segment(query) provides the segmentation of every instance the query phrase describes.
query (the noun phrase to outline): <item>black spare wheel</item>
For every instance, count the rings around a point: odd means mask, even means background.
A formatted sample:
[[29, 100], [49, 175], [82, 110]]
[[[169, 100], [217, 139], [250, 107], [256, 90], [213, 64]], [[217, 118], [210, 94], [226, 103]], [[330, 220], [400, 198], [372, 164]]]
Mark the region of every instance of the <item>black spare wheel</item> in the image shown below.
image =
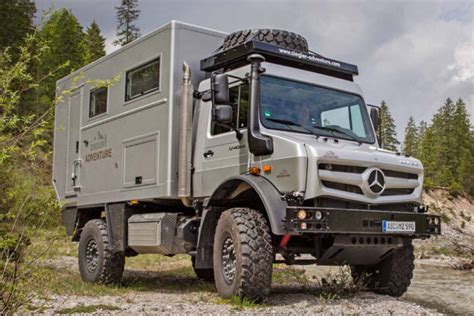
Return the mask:
[[270, 29], [254, 29], [252, 30], [244, 30], [235, 32], [227, 35], [221, 48], [220, 47], [220, 52], [245, 43], [252, 40], [273, 44], [281, 47], [299, 51], [302, 52], [308, 52], [308, 43], [304, 37], [295, 33], [282, 30]]
[[112, 252], [106, 224], [103, 220], [99, 219], [89, 220], [84, 227], [81, 233], [79, 245], [79, 267], [82, 280], [86, 282], [108, 284], [120, 282], [124, 270], [125, 258], [124, 254], [120, 252]]

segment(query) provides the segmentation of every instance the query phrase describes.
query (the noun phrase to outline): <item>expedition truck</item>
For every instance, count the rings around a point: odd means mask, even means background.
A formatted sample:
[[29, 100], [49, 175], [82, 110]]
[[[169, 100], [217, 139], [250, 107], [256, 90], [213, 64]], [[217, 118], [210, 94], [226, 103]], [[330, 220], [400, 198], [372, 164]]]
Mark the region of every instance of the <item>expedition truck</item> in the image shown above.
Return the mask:
[[[350, 265], [354, 279], [367, 274], [369, 287], [376, 292], [399, 296], [406, 292], [413, 274], [414, 262], [412, 239], [440, 235], [440, 217], [427, 214], [427, 208], [421, 204], [423, 168], [418, 159], [381, 149], [377, 136], [379, 121], [378, 109], [365, 103], [361, 89], [353, 80], [358, 73], [357, 66], [324, 57], [309, 50], [307, 42], [302, 36], [287, 31], [263, 29], [241, 31], [229, 34], [174, 21], [75, 72], [57, 82], [57, 92], [70, 91], [55, 110], [53, 181], [58, 197], [63, 203], [62, 218], [67, 231], [79, 245], [79, 269], [83, 281], [105, 283], [120, 282], [126, 257], [147, 253], [167, 255], [189, 254], [197, 277], [206, 280], [214, 280], [218, 293], [225, 297], [236, 295], [259, 301], [269, 294], [273, 263], [335, 265]], [[116, 82], [102, 83], [118, 76]]]

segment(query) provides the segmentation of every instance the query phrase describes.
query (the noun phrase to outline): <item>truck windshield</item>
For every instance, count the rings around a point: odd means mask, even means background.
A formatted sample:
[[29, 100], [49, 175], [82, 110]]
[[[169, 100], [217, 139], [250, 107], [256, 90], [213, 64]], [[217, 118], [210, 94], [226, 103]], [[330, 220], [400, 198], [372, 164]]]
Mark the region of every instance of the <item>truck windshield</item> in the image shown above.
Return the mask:
[[[311, 130], [318, 135], [334, 137], [361, 142], [374, 143], [374, 138], [365, 104], [361, 97], [350, 93], [338, 91], [313, 85], [293, 81], [269, 76], [261, 76], [261, 121], [266, 128], [291, 131], [303, 133], [307, 133]], [[281, 122], [290, 121], [296, 124], [288, 125]]]

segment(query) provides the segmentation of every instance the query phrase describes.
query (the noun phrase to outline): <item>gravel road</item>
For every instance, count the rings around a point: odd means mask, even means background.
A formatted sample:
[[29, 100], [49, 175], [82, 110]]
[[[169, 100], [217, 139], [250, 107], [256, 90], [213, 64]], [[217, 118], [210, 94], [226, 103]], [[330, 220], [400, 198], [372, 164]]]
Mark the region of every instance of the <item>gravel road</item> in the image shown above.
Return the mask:
[[[47, 314], [69, 311], [77, 311], [79, 306], [97, 306], [91, 313], [102, 314], [191, 314], [201, 313], [212, 314], [228, 314], [232, 313], [255, 314], [285, 314], [301, 315], [305, 314], [344, 315], [434, 315], [441, 314], [435, 309], [426, 307], [402, 298], [397, 299], [368, 292], [359, 292], [347, 298], [339, 299], [326, 299], [317, 294], [319, 285], [317, 281], [320, 277], [329, 273], [336, 273], [338, 268], [294, 266], [299, 272], [303, 269], [308, 281], [304, 283], [279, 283], [273, 284], [271, 294], [262, 306], [243, 306], [220, 299], [210, 284], [208, 290], [196, 290], [196, 278], [188, 276], [176, 276], [170, 281], [159, 272], [134, 270], [126, 270], [124, 280], [143, 278], [151, 279], [158, 284], [167, 284], [166, 289], [160, 290], [160, 286], [156, 286], [153, 290], [131, 291], [121, 296], [70, 296], [50, 294], [46, 296], [32, 298], [31, 305], [39, 307], [36, 311]], [[64, 257], [50, 262], [48, 264], [77, 270], [76, 257]], [[170, 287], [169, 282], [174, 282], [176, 286]]]

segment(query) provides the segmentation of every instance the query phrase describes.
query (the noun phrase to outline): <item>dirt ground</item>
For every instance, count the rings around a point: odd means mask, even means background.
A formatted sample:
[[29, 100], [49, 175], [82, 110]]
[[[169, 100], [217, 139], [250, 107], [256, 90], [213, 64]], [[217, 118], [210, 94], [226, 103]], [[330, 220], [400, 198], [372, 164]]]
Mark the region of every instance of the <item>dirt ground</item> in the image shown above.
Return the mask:
[[[201, 313], [224, 314], [234, 313], [257, 314], [290, 314], [374, 315], [437, 315], [436, 309], [422, 306], [404, 299], [397, 299], [364, 291], [340, 297], [336, 294], [325, 296], [320, 293], [320, 279], [330, 274], [340, 274], [340, 268], [325, 268], [321, 270], [313, 266], [305, 269], [302, 265], [289, 268], [282, 266], [275, 266], [275, 273], [278, 278], [274, 282], [269, 298], [261, 305], [235, 300], [225, 300], [218, 297], [212, 284], [205, 283], [186, 273], [177, 273], [182, 268], [190, 268], [190, 262], [186, 262], [183, 257], [179, 257], [174, 265], [168, 263], [160, 265], [159, 271], [150, 271], [146, 269], [127, 269], [124, 276], [124, 283], [143, 281], [148, 285], [140, 289], [135, 289], [116, 295], [73, 295], [57, 294], [35, 295], [31, 301], [29, 312], [38, 312], [48, 314], [62, 313], [135, 314], [159, 314], [163, 313], [176, 314], [192, 314]], [[73, 273], [77, 273], [76, 257], [62, 257], [46, 263], [52, 268], [67, 269]]]
[[[261, 305], [237, 299], [222, 299], [217, 295], [213, 284], [199, 281], [193, 273], [189, 256], [181, 255], [172, 258], [156, 255], [142, 255], [128, 259], [122, 284], [114, 287], [85, 284], [80, 279], [76, 258], [77, 245], [72, 243], [64, 233], [58, 238], [58, 232], [42, 232], [37, 241], [37, 250], [43, 249], [45, 244], [49, 244], [54, 251], [45, 257], [32, 272], [29, 292], [29, 303], [20, 309], [20, 313], [71, 314], [194, 314], [198, 313], [215, 314], [282, 314], [361, 315], [407, 315], [474, 314], [474, 274], [472, 268], [474, 237], [474, 205], [464, 197], [451, 198], [445, 191], [438, 190], [425, 193], [424, 200], [431, 208], [432, 213], [443, 214], [442, 236], [415, 243], [417, 260], [414, 279], [407, 293], [401, 299], [380, 295], [354, 288], [346, 278], [348, 269], [308, 266], [293, 266], [275, 265], [272, 289], [269, 298]], [[336, 289], [325, 290], [322, 286], [330, 278], [338, 279]]]

